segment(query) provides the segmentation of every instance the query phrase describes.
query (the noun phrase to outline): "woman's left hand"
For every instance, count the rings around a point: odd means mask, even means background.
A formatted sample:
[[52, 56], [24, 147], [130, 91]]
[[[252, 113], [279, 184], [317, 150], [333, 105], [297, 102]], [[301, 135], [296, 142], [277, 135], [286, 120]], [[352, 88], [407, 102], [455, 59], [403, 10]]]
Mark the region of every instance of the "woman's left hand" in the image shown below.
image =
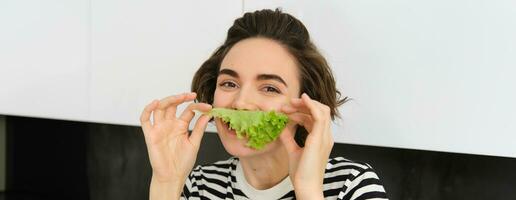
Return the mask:
[[[297, 199], [323, 199], [323, 181], [328, 159], [334, 143], [330, 125], [331, 123], [331, 112], [329, 107], [317, 101], [313, 100], [307, 95], [303, 94], [300, 99], [291, 99], [291, 105], [282, 106], [281, 111], [288, 115], [289, 119], [288, 127], [280, 136], [280, 139], [285, 146], [289, 156], [289, 174], [295, 189]], [[295, 129], [296, 124], [304, 127], [309, 133], [306, 139], [304, 148], [299, 147], [294, 139]], [[292, 131], [285, 131], [288, 129]]]

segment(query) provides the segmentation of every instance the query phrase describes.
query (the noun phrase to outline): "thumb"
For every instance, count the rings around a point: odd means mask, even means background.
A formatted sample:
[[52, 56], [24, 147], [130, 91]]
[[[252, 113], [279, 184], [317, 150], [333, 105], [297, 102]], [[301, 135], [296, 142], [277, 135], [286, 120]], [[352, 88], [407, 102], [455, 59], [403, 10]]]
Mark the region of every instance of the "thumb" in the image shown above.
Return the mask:
[[302, 148], [300, 147], [299, 147], [294, 138], [295, 131], [296, 129], [296, 124], [294, 123], [290, 123], [290, 121], [287, 125], [287, 126], [280, 135], [280, 140], [285, 146], [288, 152], [289, 153], [294, 152]]
[[193, 144], [197, 147], [199, 147], [206, 128], [208, 123], [210, 119], [210, 116], [204, 115], [202, 115], [197, 121], [192, 131], [190, 138], [191, 143]]

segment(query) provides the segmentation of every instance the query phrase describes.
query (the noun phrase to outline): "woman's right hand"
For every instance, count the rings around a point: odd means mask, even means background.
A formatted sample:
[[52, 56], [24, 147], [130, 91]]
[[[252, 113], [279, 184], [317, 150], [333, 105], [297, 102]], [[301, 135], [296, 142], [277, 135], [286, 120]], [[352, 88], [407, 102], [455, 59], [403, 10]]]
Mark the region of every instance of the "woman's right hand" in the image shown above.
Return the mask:
[[[191, 103], [178, 118], [176, 115], [177, 106], [185, 102], [193, 101], [196, 97], [196, 93], [186, 93], [178, 95], [172, 96], [162, 99], [161, 101], [155, 100], [144, 108], [140, 119], [153, 172], [153, 181], [166, 182], [175, 182], [182, 185], [193, 167], [195, 163], [201, 140], [210, 117], [206, 115], [202, 115], [197, 121], [190, 136], [188, 130], [190, 122], [195, 115], [194, 110], [198, 110], [203, 112], [207, 112], [211, 110], [212, 106], [204, 103]], [[152, 114], [154, 121], [149, 120]]]

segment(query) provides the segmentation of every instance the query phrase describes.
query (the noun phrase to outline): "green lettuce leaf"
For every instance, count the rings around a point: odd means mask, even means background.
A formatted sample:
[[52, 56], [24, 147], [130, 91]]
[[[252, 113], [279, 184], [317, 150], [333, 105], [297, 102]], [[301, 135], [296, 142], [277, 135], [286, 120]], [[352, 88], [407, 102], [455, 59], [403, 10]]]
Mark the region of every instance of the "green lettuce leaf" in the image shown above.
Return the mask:
[[246, 138], [248, 139], [247, 146], [260, 150], [267, 144], [273, 141], [277, 138], [288, 122], [288, 118], [285, 114], [272, 111], [264, 112], [266, 111], [254, 111], [236, 110], [221, 108], [213, 108], [208, 114], [214, 117], [220, 118], [224, 122], [228, 123], [231, 129], [235, 130], [237, 137], [241, 139]]

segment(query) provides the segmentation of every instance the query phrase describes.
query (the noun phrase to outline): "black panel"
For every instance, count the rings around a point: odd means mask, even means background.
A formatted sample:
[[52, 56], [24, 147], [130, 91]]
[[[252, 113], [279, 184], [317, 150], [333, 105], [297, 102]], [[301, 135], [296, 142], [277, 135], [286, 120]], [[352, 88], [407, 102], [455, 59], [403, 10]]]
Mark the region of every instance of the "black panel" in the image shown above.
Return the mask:
[[343, 156], [353, 160], [366, 162], [372, 165], [381, 178], [388, 193], [389, 199], [424, 200], [455, 200], [459, 199], [478, 200], [516, 199], [516, 170], [516, 159], [499, 157], [426, 151], [366, 146], [343, 144], [336, 144], [332, 154]]
[[87, 125], [83, 123], [18, 117], [6, 117], [7, 151], [7, 164], [6, 191], [7, 199], [72, 199], [83, 200], [89, 199], [89, 188], [87, 180], [86, 167], [86, 138], [88, 130]]
[[[7, 154], [7, 199], [147, 199], [151, 172], [142, 131], [139, 127], [86, 123], [18, 117], [6, 117], [8, 147]], [[516, 170], [516, 159], [496, 157], [414, 150], [343, 144], [336, 144], [331, 156], [342, 156], [346, 158], [371, 164], [379, 175], [391, 199], [416, 200], [447, 200], [466, 199], [477, 200], [516, 199]], [[230, 157], [225, 151], [216, 134], [206, 132], [198, 155], [197, 164], [207, 164]], [[0, 200], [6, 195], [0, 195]]]
[[150, 183], [151, 171], [143, 135], [139, 128], [123, 126], [91, 124], [88, 140], [88, 173], [91, 199], [144, 199], [148, 198], [148, 188]]

